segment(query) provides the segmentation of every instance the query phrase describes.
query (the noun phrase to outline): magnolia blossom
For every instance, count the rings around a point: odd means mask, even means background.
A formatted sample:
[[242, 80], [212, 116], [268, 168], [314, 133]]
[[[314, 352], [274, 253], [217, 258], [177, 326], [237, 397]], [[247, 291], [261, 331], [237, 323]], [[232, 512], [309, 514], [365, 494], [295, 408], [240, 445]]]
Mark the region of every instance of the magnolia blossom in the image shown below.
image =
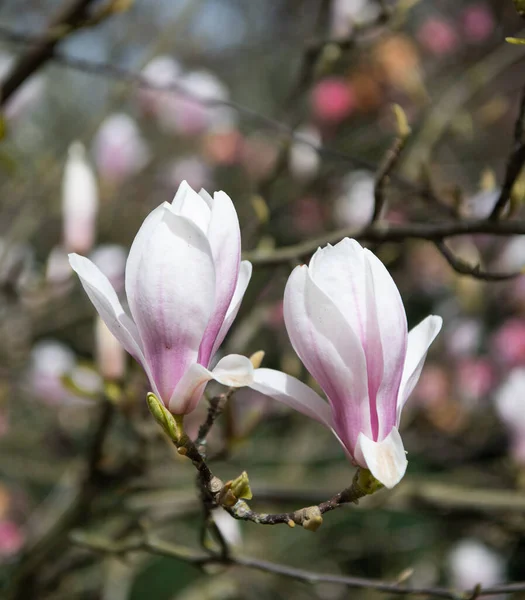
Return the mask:
[[389, 488], [395, 486], [405, 473], [407, 461], [398, 428], [402, 409], [419, 378], [428, 349], [441, 328], [442, 318], [431, 315], [408, 333], [406, 317], [400, 294], [393, 280], [380, 260], [353, 240], [347, 238], [336, 245], [317, 250], [308, 266], [302, 264], [293, 271], [287, 283], [284, 299], [284, 315], [287, 330], [294, 349], [327, 396], [328, 404], [308, 387], [291, 376], [269, 369], [258, 369], [255, 373], [253, 388], [286, 404], [317, 420], [332, 430], [341, 443], [352, 462], [371, 471], [375, 478]]
[[64, 172], [62, 183], [63, 243], [66, 250], [85, 253], [91, 249], [95, 240], [96, 228], [96, 219], [99, 205], [98, 188], [96, 178], [90, 165], [87, 160], [84, 146], [79, 142], [75, 142], [70, 146]]
[[129, 115], [118, 113], [109, 116], [103, 121], [94, 138], [92, 147], [95, 163], [99, 174], [103, 179], [120, 185], [127, 179], [141, 171], [150, 159], [150, 153], [148, 147], [141, 134], [136, 122]]
[[375, 202], [374, 196], [375, 186], [375, 181], [374, 174], [368, 171], [362, 170], [358, 170], [350, 173], [344, 177], [341, 183], [341, 190], [334, 203], [334, 218], [337, 223], [342, 226], [363, 227], [371, 221], [373, 215]]
[[175, 414], [186, 414], [194, 410], [207, 382], [212, 379], [229, 386], [242, 386], [251, 383], [254, 369], [248, 358], [232, 354], [221, 359], [211, 372], [208, 367], [235, 318], [251, 275], [251, 263], [240, 260], [240, 231], [237, 215], [231, 199], [223, 192], [216, 192], [213, 198], [203, 190], [198, 194], [184, 181], [171, 204], [165, 202], [150, 213], [135, 237], [126, 263], [125, 286], [131, 317], [126, 314], [110, 282], [90, 260], [76, 254], [70, 255], [70, 263], [79, 276], [86, 292], [109, 329], [126, 349], [144, 368], [154, 394]]

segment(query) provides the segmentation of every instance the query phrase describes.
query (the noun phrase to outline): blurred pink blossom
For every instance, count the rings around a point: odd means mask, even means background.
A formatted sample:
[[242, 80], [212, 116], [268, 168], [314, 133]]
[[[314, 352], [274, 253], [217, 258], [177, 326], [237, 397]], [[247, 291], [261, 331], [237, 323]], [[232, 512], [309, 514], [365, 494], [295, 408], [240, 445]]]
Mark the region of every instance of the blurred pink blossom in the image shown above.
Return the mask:
[[242, 134], [235, 128], [227, 128], [220, 130], [212, 131], [205, 137], [203, 151], [207, 158], [212, 164], [226, 166], [235, 164], [239, 161], [242, 145]]
[[520, 367], [512, 370], [495, 394], [495, 408], [501, 420], [506, 427], [509, 433], [511, 443], [510, 452], [515, 461], [521, 464], [525, 464], [525, 369]]
[[120, 184], [143, 169], [150, 157], [150, 152], [135, 121], [129, 115], [119, 113], [108, 116], [100, 126], [93, 140], [92, 151], [98, 172], [102, 179], [115, 184]]
[[337, 123], [342, 121], [350, 115], [356, 107], [356, 98], [351, 86], [344, 79], [332, 77], [321, 80], [316, 84], [312, 92], [312, 96], [311, 100], [314, 117], [322, 121], [333, 123]]
[[478, 350], [481, 342], [482, 332], [482, 326], [479, 320], [467, 318], [459, 318], [449, 323], [444, 332], [444, 339], [447, 350], [452, 356], [456, 357], [472, 355]]
[[494, 368], [490, 360], [484, 356], [477, 358], [465, 358], [459, 361], [456, 366], [456, 373], [458, 388], [463, 399], [469, 401], [476, 402], [484, 398], [492, 389], [495, 383], [496, 379]]
[[430, 53], [436, 56], [443, 56], [448, 55], [457, 50], [459, 43], [458, 36], [452, 24], [448, 21], [438, 16], [430, 16], [422, 24], [417, 33], [417, 38], [422, 47]]
[[74, 352], [64, 344], [55, 340], [41, 340], [34, 345], [30, 356], [29, 381], [33, 394], [42, 401], [51, 404], [60, 404], [68, 398], [69, 394], [62, 382], [62, 377], [70, 374], [76, 364], [76, 358]]
[[469, 43], [480, 44], [484, 42], [490, 37], [494, 30], [495, 26], [495, 20], [490, 8], [485, 2], [477, 2], [466, 7], [463, 11], [461, 17], [462, 29], [464, 37]]
[[525, 319], [513, 318], [506, 321], [498, 330], [492, 338], [492, 353], [498, 361], [507, 367], [512, 367], [521, 365], [525, 365]]
[[142, 72], [142, 76], [146, 81], [152, 85], [152, 88], [140, 87], [137, 93], [139, 104], [144, 113], [156, 116], [165, 109], [164, 105], [170, 102], [170, 98], [174, 96], [174, 91], [163, 91], [160, 89], [152, 89], [172, 86], [177, 83], [181, 75], [182, 70], [178, 62], [166, 54], [154, 58], [145, 66]]
[[126, 368], [126, 354], [120, 343], [110, 331], [101, 318], [97, 316], [95, 323], [95, 355], [99, 374], [106, 380], [113, 381], [118, 381], [123, 380]]
[[229, 107], [221, 104], [229, 99], [229, 91], [225, 84], [215, 75], [209, 71], [201, 70], [184, 74], [180, 77], [179, 82], [182, 90], [186, 92], [173, 94], [163, 102], [158, 115], [159, 126], [167, 132], [190, 136], [202, 133], [211, 129], [231, 128], [236, 125], [237, 118], [235, 112]]
[[10, 558], [17, 554], [21, 549], [24, 543], [24, 536], [19, 526], [14, 522], [10, 520], [2, 520], [0, 523], [0, 559]]
[[429, 363], [423, 371], [419, 380], [414, 390], [414, 396], [416, 401], [426, 406], [431, 406], [438, 405], [443, 398], [448, 398], [450, 391], [450, 380], [447, 371], [440, 365]]

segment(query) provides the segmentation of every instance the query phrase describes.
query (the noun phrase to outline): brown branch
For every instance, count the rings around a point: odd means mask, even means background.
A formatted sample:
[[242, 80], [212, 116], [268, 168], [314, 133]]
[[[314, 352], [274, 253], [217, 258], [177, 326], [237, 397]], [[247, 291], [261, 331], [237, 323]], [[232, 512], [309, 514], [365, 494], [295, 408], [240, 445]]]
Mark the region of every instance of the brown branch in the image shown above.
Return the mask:
[[142, 536], [122, 541], [114, 541], [110, 539], [75, 531], [71, 538], [72, 543], [90, 551], [121, 556], [131, 552], [143, 551], [200, 566], [212, 564], [221, 564], [227, 566], [238, 566], [278, 575], [313, 584], [322, 583], [331, 583], [357, 589], [369, 589], [384, 593], [399, 595], [420, 595], [444, 598], [450, 600], [472, 597], [475, 592], [480, 596], [511, 593], [525, 591], [525, 582], [505, 584], [471, 590], [461, 591], [440, 587], [407, 587], [406, 583], [387, 582], [382, 580], [322, 573], [279, 564], [250, 557], [232, 555], [225, 557], [219, 555], [199, 553], [189, 548], [176, 545], [155, 539], [146, 533]]
[[380, 224], [375, 224], [364, 228], [346, 227], [300, 243], [279, 248], [269, 251], [253, 251], [244, 253], [243, 258], [249, 260], [256, 266], [281, 264], [305, 258], [312, 254], [319, 246], [323, 246], [329, 243], [334, 244], [346, 237], [353, 238], [360, 241], [377, 242], [399, 242], [411, 239], [420, 239], [435, 242], [446, 238], [464, 235], [483, 234], [505, 237], [511, 235], [525, 235], [525, 220], [497, 221], [479, 220], [449, 221], [433, 223], [411, 223], [402, 225]]
[[386, 201], [385, 192], [392, 173], [398, 162], [402, 152], [405, 147], [410, 134], [410, 129], [407, 122], [405, 114], [400, 106], [394, 104], [394, 112], [396, 117], [398, 134], [391, 146], [388, 150], [375, 176], [374, 199], [374, 211], [371, 221], [371, 225], [379, 219]]
[[56, 46], [65, 34], [76, 27], [85, 19], [87, 10], [94, 0], [74, 0], [65, 5], [50, 22], [48, 26], [48, 32], [41, 37], [38, 43], [31, 47], [18, 59], [5, 78], [0, 89], [0, 106], [4, 105], [16, 90], [34, 73], [46, 62], [52, 57]]
[[525, 85], [521, 95], [520, 107], [515, 125], [512, 151], [508, 159], [507, 164], [504, 181], [500, 194], [491, 214], [489, 218], [492, 220], [498, 220], [502, 215], [511, 196], [513, 187], [520, 174], [525, 162], [525, 140], [523, 135], [525, 116]]
[[480, 265], [471, 265], [455, 255], [443, 240], [434, 242], [436, 247], [449, 264], [457, 273], [470, 276], [476, 279], [487, 281], [502, 281], [512, 279], [522, 274], [522, 271], [513, 272], [494, 273], [482, 270]]

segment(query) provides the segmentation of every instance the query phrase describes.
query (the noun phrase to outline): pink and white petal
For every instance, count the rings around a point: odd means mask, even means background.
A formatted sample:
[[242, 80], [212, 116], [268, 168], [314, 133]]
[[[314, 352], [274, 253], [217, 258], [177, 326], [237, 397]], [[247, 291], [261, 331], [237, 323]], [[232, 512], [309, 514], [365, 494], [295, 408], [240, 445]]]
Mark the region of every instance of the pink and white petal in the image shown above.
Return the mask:
[[197, 362], [198, 349], [213, 308], [215, 285], [215, 271], [209, 243], [203, 232], [189, 219], [174, 214], [169, 210], [165, 210], [162, 219], [145, 245], [142, 257], [138, 267], [135, 288], [135, 299], [136, 305], [134, 316], [144, 347], [144, 353], [153, 373], [161, 398], [165, 401], [171, 397], [176, 385], [191, 364]]
[[306, 266], [300, 266], [293, 271], [286, 286], [284, 297], [284, 317], [288, 333], [293, 347], [311, 374], [318, 382], [326, 394], [331, 405], [335, 429], [344, 443], [350, 450], [354, 447], [360, 432], [364, 432], [371, 437], [370, 407], [368, 397], [366, 363], [361, 342], [335, 304], [313, 281]]
[[397, 401], [397, 424], [399, 425], [401, 413], [403, 407], [418, 381], [430, 346], [440, 331], [442, 326], [442, 319], [440, 316], [430, 315], [411, 330], [408, 334], [408, 340], [407, 349], [402, 378]]
[[325, 401], [315, 392], [305, 384], [293, 377], [279, 371], [265, 368], [260, 368], [255, 370], [253, 383], [249, 386], [253, 390], [284, 404], [305, 415], [318, 421], [330, 429], [334, 428], [332, 414], [329, 404]]
[[377, 429], [373, 439], [381, 441], [396, 424], [397, 398], [402, 376], [407, 344], [407, 327], [406, 314], [398, 288], [385, 266], [373, 253], [365, 248], [364, 252], [366, 264], [367, 281], [366, 290], [368, 311], [366, 349], [369, 390], [371, 405], [371, 411], [377, 420]]
[[248, 261], [242, 261], [234, 294], [214, 343], [210, 356], [210, 361], [221, 345], [239, 311], [243, 298], [251, 278], [252, 272], [252, 264]]
[[124, 311], [115, 291], [108, 279], [89, 259], [75, 254], [69, 254], [70, 265], [79, 277], [83, 287], [98, 313], [110, 331], [126, 350], [130, 354], [142, 365], [149, 379], [154, 393], [159, 394], [151, 371], [144, 355], [142, 343], [137, 328], [135, 324]]
[[310, 274], [313, 280], [336, 305], [357, 336], [364, 342], [366, 335], [366, 314], [367, 310], [365, 288], [366, 284], [365, 261], [364, 250], [356, 240], [345, 238], [334, 246], [328, 245], [317, 250], [310, 260], [309, 267]]
[[203, 233], [207, 234], [210, 222], [211, 214], [210, 208], [202, 196], [195, 192], [187, 182], [183, 181], [179, 186], [178, 190], [169, 208], [173, 213], [187, 218], [195, 223]]
[[210, 244], [215, 265], [216, 277], [215, 306], [202, 342], [199, 354], [199, 364], [208, 365], [211, 357], [215, 342], [233, 298], [239, 275], [241, 251], [241, 241], [239, 223], [235, 208], [229, 196], [223, 192], [218, 192], [214, 195], [211, 212], [211, 217], [207, 234]]
[[168, 407], [171, 413], [177, 415], [183, 415], [188, 414], [194, 410], [203, 394], [207, 383], [214, 377], [208, 369], [194, 362], [186, 371], [178, 382], [170, 399]]
[[213, 378], [218, 382], [226, 386], [233, 387], [241, 387], [248, 386], [253, 383], [254, 373], [254, 369], [252, 364], [248, 357], [235, 354], [231, 354], [226, 356], [220, 360], [212, 371]]
[[358, 439], [354, 455], [355, 461], [361, 466], [368, 469], [376, 479], [386, 487], [391, 489], [400, 481], [405, 474], [408, 462], [401, 437], [397, 428], [395, 426], [382, 442], [376, 442], [361, 433]]
[[130, 250], [126, 263], [125, 274], [125, 286], [127, 299], [132, 316], [134, 316], [136, 312], [135, 292], [140, 261], [141, 261], [144, 249], [155, 230], [162, 220], [165, 210], [171, 205], [165, 202], [149, 213], [136, 235], [132, 244]]

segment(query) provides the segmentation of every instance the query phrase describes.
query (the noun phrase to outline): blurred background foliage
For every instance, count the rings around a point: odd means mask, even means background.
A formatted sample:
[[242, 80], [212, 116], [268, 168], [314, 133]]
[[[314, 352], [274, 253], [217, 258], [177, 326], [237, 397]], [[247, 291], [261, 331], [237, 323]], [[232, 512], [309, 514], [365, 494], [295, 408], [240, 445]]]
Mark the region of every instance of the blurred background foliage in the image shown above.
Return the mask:
[[[434, 222], [450, 215], [485, 218], [493, 208], [511, 144], [523, 79], [524, 49], [504, 43], [505, 36], [520, 37], [523, 25], [510, 0], [434, 0], [378, 2], [369, 0], [137, 0], [128, 3], [94, 2], [90, 10], [115, 9], [94, 25], [62, 34], [59, 55], [26, 81], [4, 105], [0, 163], [0, 580], [10, 598], [80, 599], [317, 598], [376, 597], [378, 592], [346, 589], [336, 584], [308, 585], [291, 579], [240, 568], [207, 567], [202, 570], [179, 561], [136, 553], [124, 557], [92, 554], [67, 543], [70, 528], [98, 532], [119, 539], [144, 522], [163, 538], [198, 548], [201, 513], [192, 467], [164, 441], [145, 406], [146, 380], [137, 365], [129, 361], [125, 376], [109, 388], [119, 406], [103, 449], [104, 476], [68, 524], [62, 518], [82, 493], [82, 475], [105, 390], [97, 359], [93, 311], [64, 259], [65, 249], [90, 254], [121, 288], [124, 260], [135, 233], [149, 211], [171, 198], [181, 180], [210, 191], [223, 189], [232, 197], [240, 217], [244, 249], [262, 252], [322, 235], [341, 227], [367, 225], [373, 211], [374, 174], [396, 134], [391, 103], [402, 105], [413, 132], [388, 186], [387, 223]], [[329, 514], [318, 532], [231, 522], [221, 524], [239, 553], [322, 572], [407, 581], [407, 585], [445, 585], [459, 588], [525, 578], [525, 286], [522, 278], [491, 283], [457, 275], [430, 243], [411, 240], [370, 246], [388, 266], [401, 291], [411, 326], [431, 312], [443, 316], [445, 324], [403, 418], [403, 433], [409, 457], [409, 472], [398, 488]], [[214, 469], [224, 480], [248, 470], [257, 508], [279, 512], [323, 501], [350, 483], [354, 473], [333, 437], [315, 424], [270, 402], [260, 404], [241, 390], [226, 407], [209, 442]], [[265, 349], [265, 366], [282, 369], [313, 384], [290, 347], [282, 317], [282, 292], [293, 262], [258, 266], [224, 350], [246, 354]], [[68, 147], [80, 141], [96, 173], [99, 201], [95, 242], [65, 241], [62, 182]], [[0, 72], [7, 76], [13, 63], [45, 30], [62, 3], [55, 0], [1, 0], [0, 5]], [[525, 244], [521, 237], [455, 237], [450, 243], [459, 258], [489, 269], [513, 270], [525, 267]], [[247, 111], [226, 105], [207, 107], [178, 93], [149, 90], [132, 82], [127, 72], [160, 86], [179, 82], [197, 96], [235, 102]], [[325, 150], [319, 152], [287, 135], [290, 128]], [[514, 189], [513, 215], [522, 215], [520, 182]], [[206, 414], [205, 401], [192, 417], [193, 435]], [[421, 190], [436, 189], [440, 202], [431, 202]]]

